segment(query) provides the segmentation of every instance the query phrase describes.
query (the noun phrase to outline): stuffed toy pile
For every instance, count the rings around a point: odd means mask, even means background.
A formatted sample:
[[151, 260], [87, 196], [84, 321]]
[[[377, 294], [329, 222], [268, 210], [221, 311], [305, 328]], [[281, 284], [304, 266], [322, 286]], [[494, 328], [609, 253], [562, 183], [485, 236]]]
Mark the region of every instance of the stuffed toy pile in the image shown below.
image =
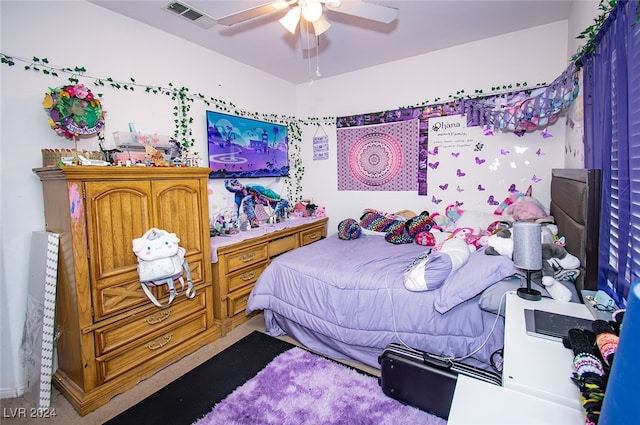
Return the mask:
[[[572, 255], [562, 246], [555, 243], [542, 243], [542, 284], [552, 297], [558, 301], [569, 302], [572, 295], [570, 290], [558, 282], [558, 280], [564, 280], [575, 279], [579, 274], [579, 270], [580, 262], [578, 258]], [[504, 228], [488, 238], [488, 245], [485, 251], [486, 255], [502, 255], [512, 259], [513, 251], [513, 244], [512, 233], [509, 228]]]
[[430, 231], [435, 224], [426, 210], [417, 215], [409, 211], [401, 211], [402, 215], [398, 214], [385, 214], [375, 210], [367, 209], [361, 216], [359, 222], [351, 218], [341, 221], [338, 226], [338, 235], [340, 239], [349, 240], [359, 237], [363, 229], [373, 232], [380, 233], [384, 233], [385, 240], [391, 243], [398, 244], [407, 244], [416, 242], [422, 245], [434, 245], [435, 241], [430, 233]]

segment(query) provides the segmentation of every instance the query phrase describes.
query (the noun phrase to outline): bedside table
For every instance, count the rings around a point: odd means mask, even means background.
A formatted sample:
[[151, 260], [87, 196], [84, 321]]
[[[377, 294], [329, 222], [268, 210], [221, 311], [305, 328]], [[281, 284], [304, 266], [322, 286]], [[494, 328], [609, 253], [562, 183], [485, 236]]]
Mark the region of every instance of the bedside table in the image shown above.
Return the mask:
[[536, 309], [593, 320], [593, 317], [585, 305], [577, 303], [566, 303], [544, 298], [539, 301], [528, 301], [521, 298], [515, 292], [506, 294], [506, 303], [505, 332], [503, 375], [503, 387], [510, 389], [584, 412], [581, 402], [581, 395], [578, 388], [571, 379], [573, 371], [573, 352], [563, 346], [562, 342], [547, 339], [527, 334], [524, 313], [524, 309]]
[[525, 425], [532, 424], [577, 425], [584, 424], [584, 412], [507, 388], [491, 384], [466, 376], [460, 375], [457, 380], [452, 404], [448, 419], [447, 425]]

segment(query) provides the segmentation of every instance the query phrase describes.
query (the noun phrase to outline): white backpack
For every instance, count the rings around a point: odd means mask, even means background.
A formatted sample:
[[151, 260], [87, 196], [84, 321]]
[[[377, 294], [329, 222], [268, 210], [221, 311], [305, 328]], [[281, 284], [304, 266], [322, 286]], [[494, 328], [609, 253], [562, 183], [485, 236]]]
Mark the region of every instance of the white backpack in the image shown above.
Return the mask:
[[159, 307], [164, 307], [150, 291], [149, 287], [167, 284], [170, 294], [167, 306], [174, 300], [177, 292], [174, 286], [174, 280], [178, 279], [181, 284], [181, 289], [184, 289], [183, 269], [187, 277], [188, 285], [185, 296], [191, 300], [196, 294], [192, 281], [190, 270], [185, 258], [185, 249], [179, 246], [179, 239], [175, 234], [156, 228], [150, 228], [142, 237], [133, 240], [133, 250], [138, 259], [138, 273], [143, 291], [154, 304]]

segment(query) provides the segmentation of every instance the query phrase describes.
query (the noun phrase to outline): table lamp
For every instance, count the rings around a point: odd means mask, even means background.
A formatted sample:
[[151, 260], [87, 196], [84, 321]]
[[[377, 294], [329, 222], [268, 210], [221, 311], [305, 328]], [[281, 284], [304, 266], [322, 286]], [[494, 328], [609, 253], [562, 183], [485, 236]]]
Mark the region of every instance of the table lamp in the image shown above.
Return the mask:
[[524, 299], [532, 301], [537, 301], [541, 299], [541, 292], [531, 288], [531, 272], [542, 269], [542, 253], [541, 230], [541, 225], [537, 223], [527, 222], [516, 222], [513, 226], [513, 242], [514, 246], [513, 257], [514, 266], [518, 268], [526, 271], [526, 280], [527, 284], [526, 288], [518, 288], [517, 292], [518, 296]]

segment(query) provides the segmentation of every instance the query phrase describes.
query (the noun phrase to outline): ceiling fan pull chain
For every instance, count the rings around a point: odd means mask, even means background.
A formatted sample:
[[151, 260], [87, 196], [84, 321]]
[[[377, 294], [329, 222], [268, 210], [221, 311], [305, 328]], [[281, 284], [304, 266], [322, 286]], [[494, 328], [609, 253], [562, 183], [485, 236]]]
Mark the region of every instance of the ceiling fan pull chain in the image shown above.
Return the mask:
[[304, 20], [306, 39], [307, 46], [308, 66], [308, 72], [309, 80], [310, 78], [309, 84], [313, 84], [313, 78], [311, 68], [311, 61], [310, 46], [309, 25], [308, 21]]
[[319, 65], [319, 44], [320, 36], [316, 36], [316, 75], [317, 77], [321, 77], [321, 75]]

